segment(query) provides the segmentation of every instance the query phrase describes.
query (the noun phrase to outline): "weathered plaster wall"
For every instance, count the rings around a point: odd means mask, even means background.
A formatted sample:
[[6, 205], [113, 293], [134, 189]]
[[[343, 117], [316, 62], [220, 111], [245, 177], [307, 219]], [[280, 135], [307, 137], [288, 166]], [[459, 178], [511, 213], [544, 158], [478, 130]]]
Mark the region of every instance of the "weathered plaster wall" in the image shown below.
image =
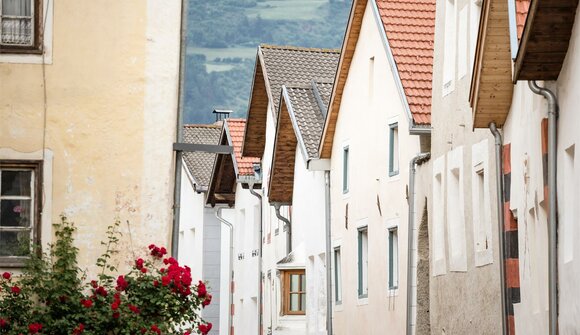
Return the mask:
[[[387, 57], [370, 2], [366, 9], [359, 38], [344, 91], [334, 139], [331, 163], [332, 230], [334, 246], [341, 246], [342, 268], [342, 304], [334, 305], [334, 329], [336, 334], [380, 334], [387, 330], [394, 334], [404, 334], [406, 325], [407, 239], [408, 205], [407, 201], [408, 163], [419, 151], [419, 138], [408, 134], [408, 122]], [[368, 224], [369, 248], [368, 298], [359, 299], [357, 294], [358, 280], [357, 224], [365, 219]], [[388, 228], [392, 225], [398, 225], [398, 289], [388, 290]], [[399, 133], [399, 174], [389, 177], [389, 125], [398, 121]], [[349, 193], [342, 194], [343, 150], [344, 145], [349, 145]], [[374, 56], [374, 67], [370, 64]]]
[[[471, 64], [468, 71], [462, 71], [457, 62], [452, 62], [453, 70], [453, 87], [449, 94], [443, 95], [445, 44], [445, 38], [457, 36], [457, 50], [450, 50], [454, 59], [469, 59], [471, 42], [470, 29], [458, 29], [453, 32], [444, 31], [446, 22], [452, 18], [445, 18], [445, 5], [450, 1], [437, 1], [436, 20], [432, 112], [432, 136], [431, 140], [432, 156], [430, 163], [422, 168], [431, 168], [429, 172], [434, 178], [436, 166], [441, 162], [443, 169], [443, 194], [433, 194], [433, 184], [428, 192], [430, 255], [431, 262], [430, 299], [431, 331], [435, 334], [495, 334], [501, 332], [501, 318], [498, 237], [497, 210], [497, 190], [495, 186], [494, 141], [489, 130], [485, 129], [472, 130], [472, 113], [468, 100], [470, 85]], [[487, 138], [487, 148], [486, 152], [488, 165], [485, 171], [485, 179], [490, 195], [488, 199], [491, 224], [491, 234], [487, 237], [492, 253], [491, 263], [477, 267], [474, 237], [474, 220], [472, 174], [472, 146]], [[460, 190], [457, 199], [449, 198], [448, 185], [450, 163], [457, 164], [457, 168], [462, 170], [463, 179], [458, 186]], [[461, 0], [455, 2], [456, 10], [455, 15], [468, 8], [472, 11], [471, 1]], [[452, 254], [449, 244], [452, 238], [455, 246], [463, 246], [464, 250]], [[471, 15], [465, 14], [466, 28], [474, 24], [471, 20]], [[457, 226], [450, 228], [450, 217], [457, 217]], [[463, 157], [456, 156], [457, 151], [450, 155], [455, 148], [463, 151]], [[441, 231], [442, 240], [436, 240], [433, 235]], [[442, 262], [437, 261], [436, 253], [442, 253]], [[436, 222], [440, 223], [441, 227], [433, 227]], [[461, 205], [463, 205], [463, 214], [459, 213]], [[437, 213], [442, 215], [438, 222]], [[459, 43], [462, 39], [466, 43]], [[455, 161], [452, 156], [458, 157]]]
[[[24, 153], [47, 149], [53, 153], [53, 165], [52, 178], [52, 221], [56, 221], [61, 213], [67, 214], [78, 225], [77, 244], [80, 248], [80, 264], [92, 270], [97, 256], [102, 253], [99, 243], [108, 225], [118, 216], [122, 219], [124, 236], [118, 261], [124, 266], [130, 263], [129, 251], [139, 251], [151, 242], [168, 246], [171, 222], [172, 156], [171, 145], [175, 138], [179, 50], [180, 0], [119, 1], [93, 2], [63, 0], [54, 5], [52, 64], [46, 65], [43, 79], [43, 65], [0, 63], [0, 147]], [[46, 96], [43, 87], [45, 80]]]

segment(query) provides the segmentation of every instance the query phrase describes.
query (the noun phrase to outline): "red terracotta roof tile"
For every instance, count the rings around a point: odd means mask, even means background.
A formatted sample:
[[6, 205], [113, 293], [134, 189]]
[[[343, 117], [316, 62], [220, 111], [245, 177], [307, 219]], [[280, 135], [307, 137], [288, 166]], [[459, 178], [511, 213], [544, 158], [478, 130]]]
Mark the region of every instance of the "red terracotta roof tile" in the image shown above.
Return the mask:
[[516, 16], [517, 32], [518, 40], [520, 40], [523, 32], [526, 21], [529, 8], [531, 0], [517, 0], [515, 1], [516, 5]]
[[375, 0], [377, 5], [401, 80], [414, 121], [417, 125], [428, 125], [431, 121], [431, 98], [435, 18], [436, 0]]
[[253, 163], [259, 163], [260, 159], [256, 157], [242, 157], [242, 150], [244, 138], [244, 134], [246, 123], [246, 119], [226, 119], [226, 125], [228, 133], [231, 141], [234, 148], [234, 152], [239, 175], [244, 176], [250, 176], [254, 174]]

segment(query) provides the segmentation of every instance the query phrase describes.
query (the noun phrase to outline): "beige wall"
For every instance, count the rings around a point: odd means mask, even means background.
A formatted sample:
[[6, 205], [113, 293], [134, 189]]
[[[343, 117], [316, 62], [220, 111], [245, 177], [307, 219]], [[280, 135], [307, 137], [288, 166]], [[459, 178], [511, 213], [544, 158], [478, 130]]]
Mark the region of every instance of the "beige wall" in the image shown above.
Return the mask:
[[[343, 95], [334, 138], [331, 163], [332, 235], [334, 247], [341, 247], [342, 304], [334, 304], [334, 330], [337, 335], [350, 334], [404, 334], [406, 325], [406, 292], [407, 236], [408, 207], [406, 197], [409, 160], [419, 152], [419, 138], [408, 134], [408, 119], [401, 100], [370, 1], [365, 12], [358, 41]], [[368, 224], [369, 247], [368, 298], [360, 299], [357, 292], [358, 282], [358, 257], [357, 226], [363, 222]], [[398, 289], [388, 290], [388, 227], [398, 225], [399, 278]], [[389, 124], [399, 122], [399, 174], [389, 177]], [[349, 193], [342, 194], [343, 149], [346, 144], [349, 148], [350, 163], [349, 170]], [[345, 218], [348, 203], [348, 228]], [[370, 66], [372, 57], [374, 57], [374, 69]], [[376, 203], [378, 197], [381, 209]], [[422, 200], [418, 206], [422, 209]]]
[[[180, 0], [86, 1], [58, 0], [49, 15], [52, 19], [52, 54], [46, 65], [5, 63], [0, 57], [0, 149], [8, 149], [4, 159], [45, 148], [53, 155], [52, 175], [44, 175], [45, 191], [52, 186], [52, 194], [44, 194], [45, 198], [52, 199], [52, 207], [42, 209], [52, 213], [50, 221], [57, 221], [61, 212], [66, 214], [78, 225], [77, 244], [80, 248], [80, 265], [91, 265], [103, 251], [99, 244], [108, 225], [118, 216], [122, 219], [124, 235], [122, 248], [125, 256], [132, 249], [136, 250], [150, 243], [160, 243], [168, 246], [171, 221], [172, 163], [173, 155], [171, 145], [174, 140], [177, 102], [180, 14]], [[51, 241], [45, 234], [43, 243]], [[48, 218], [44, 217], [44, 225], [49, 224]], [[32, 62], [23, 57], [20, 62]], [[46, 82], [46, 95], [42, 83]], [[130, 222], [130, 234], [126, 221]]]

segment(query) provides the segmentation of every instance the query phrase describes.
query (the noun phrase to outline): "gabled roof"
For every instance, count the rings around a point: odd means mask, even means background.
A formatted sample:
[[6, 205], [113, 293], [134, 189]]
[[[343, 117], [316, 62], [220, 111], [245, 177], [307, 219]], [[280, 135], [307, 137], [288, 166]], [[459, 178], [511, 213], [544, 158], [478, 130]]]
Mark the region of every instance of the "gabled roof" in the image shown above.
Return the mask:
[[333, 79], [340, 55], [339, 50], [307, 48], [283, 46], [261, 45], [258, 49], [248, 113], [248, 124], [246, 128], [242, 156], [261, 157], [264, 151], [268, 101], [272, 103], [274, 120], [279, 109], [279, 96], [283, 84], [302, 85], [308, 84], [313, 80], [329, 81]]
[[[184, 152], [183, 157], [186, 167], [194, 180], [196, 191], [205, 191], [209, 183], [216, 154], [203, 152]], [[183, 139], [185, 143], [198, 144], [209, 144], [214, 145], [218, 143], [221, 131], [221, 124], [202, 125], [194, 124], [186, 124], [183, 129]]]
[[[383, 37], [384, 46], [399, 87], [401, 97], [408, 112], [411, 133], [420, 133], [429, 132], [431, 109], [431, 95], [434, 33], [435, 19], [435, 0], [371, 0], [376, 18], [381, 26], [381, 33]], [[368, 0], [354, 0], [344, 41], [342, 47], [339, 69], [335, 79], [334, 86], [325, 123], [324, 131], [319, 150], [321, 158], [329, 158], [331, 154], [334, 134], [344, 88], [358, 40], [365, 11]]]
[[206, 203], [214, 206], [217, 204], [227, 204], [233, 206], [235, 199], [236, 183], [241, 176], [254, 176], [253, 164], [259, 162], [260, 158], [248, 157], [242, 157], [241, 154], [243, 143], [243, 136], [246, 123], [246, 119], [226, 119], [221, 130], [221, 135], [219, 140], [219, 144], [233, 146], [234, 152], [231, 154], [218, 155], [213, 166]]
[[418, 125], [429, 125], [431, 121], [431, 104], [435, 19], [435, 0], [375, 0], [382, 21], [389, 45], [393, 55], [412, 116], [414, 123]]
[[309, 85], [299, 85], [292, 87], [283, 86], [280, 101], [280, 110], [278, 114], [277, 125], [268, 194], [270, 203], [292, 204], [296, 151], [298, 146], [306, 162], [318, 158], [318, 146], [323, 131], [324, 117], [330, 98], [332, 83], [328, 82], [313, 82]]

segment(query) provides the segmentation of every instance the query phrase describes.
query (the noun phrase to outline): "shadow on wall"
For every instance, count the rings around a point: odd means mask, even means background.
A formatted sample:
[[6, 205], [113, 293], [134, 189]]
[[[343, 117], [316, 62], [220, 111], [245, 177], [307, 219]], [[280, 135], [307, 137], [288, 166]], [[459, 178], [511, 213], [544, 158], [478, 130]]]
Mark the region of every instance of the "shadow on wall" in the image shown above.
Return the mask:
[[422, 217], [418, 232], [418, 255], [417, 278], [417, 316], [416, 335], [427, 335], [431, 334], [430, 325], [430, 314], [429, 310], [430, 306], [429, 293], [429, 281], [430, 277], [429, 272], [430, 267], [429, 260], [429, 246], [428, 219], [427, 200], [425, 197], [425, 203]]

